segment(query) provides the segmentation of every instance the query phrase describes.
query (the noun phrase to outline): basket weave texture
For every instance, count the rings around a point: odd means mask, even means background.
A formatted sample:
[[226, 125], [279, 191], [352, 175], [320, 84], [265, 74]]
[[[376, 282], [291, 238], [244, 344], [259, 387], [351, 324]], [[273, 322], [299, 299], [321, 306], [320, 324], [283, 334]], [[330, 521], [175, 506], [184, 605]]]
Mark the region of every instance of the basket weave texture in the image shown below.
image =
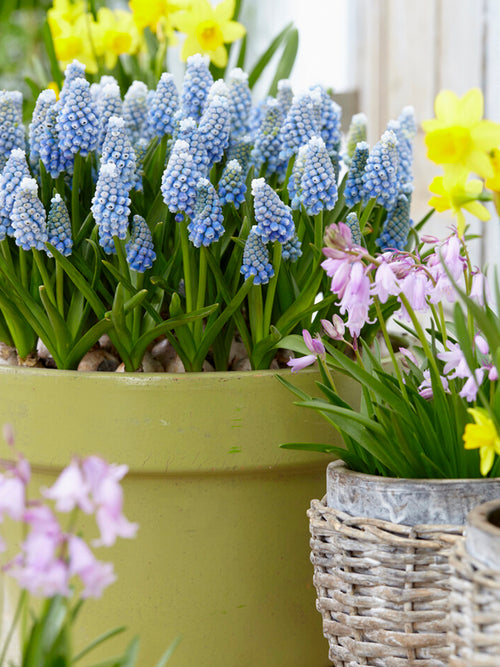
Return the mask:
[[324, 635], [329, 640], [329, 659], [338, 667], [370, 666], [375, 667], [447, 667], [450, 653], [448, 633], [450, 577], [449, 554], [464, 528], [456, 525], [422, 525], [411, 527], [381, 520], [355, 517], [327, 506], [324, 500], [313, 500], [309, 512], [311, 536], [311, 558], [314, 568], [314, 582], [317, 592], [317, 609], [322, 614]]
[[500, 572], [489, 568], [468, 554], [466, 550], [464, 540], [458, 540], [450, 556], [450, 564], [452, 568], [450, 602], [450, 642], [451, 646], [450, 667], [500, 667]]

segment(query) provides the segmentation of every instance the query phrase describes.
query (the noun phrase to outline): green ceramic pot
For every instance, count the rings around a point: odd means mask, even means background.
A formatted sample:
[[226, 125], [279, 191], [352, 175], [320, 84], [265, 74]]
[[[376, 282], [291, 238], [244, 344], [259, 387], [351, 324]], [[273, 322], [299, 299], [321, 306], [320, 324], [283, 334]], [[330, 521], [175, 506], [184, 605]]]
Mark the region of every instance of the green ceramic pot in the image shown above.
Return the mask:
[[[88, 600], [78, 625], [77, 645], [83, 645], [108, 628], [124, 624], [129, 628], [128, 636], [141, 635], [140, 667], [151, 667], [171, 640], [182, 634], [182, 640], [171, 663], [173, 667], [215, 666], [222, 667], [323, 667], [325, 663], [321, 621], [315, 607], [308, 548], [308, 525], [305, 513], [311, 499], [324, 493], [326, 460], [322, 454], [280, 450], [278, 444], [291, 441], [339, 442], [334, 430], [318, 413], [293, 406], [294, 396], [276, 380], [274, 371], [236, 373], [142, 374], [85, 373], [0, 367], [0, 423], [11, 422], [15, 430], [17, 448], [31, 460], [37, 482], [48, 485], [73, 455], [99, 454], [111, 462], [128, 464], [130, 471], [124, 482], [126, 516], [141, 525], [137, 539], [100, 552], [99, 558], [114, 561], [119, 580], [98, 601]], [[313, 394], [319, 373], [307, 369], [294, 377], [294, 384]], [[126, 642], [122, 635], [111, 642], [107, 650], [96, 653], [96, 659], [114, 655]], [[343, 393], [347, 400], [355, 400], [356, 388], [352, 385]]]

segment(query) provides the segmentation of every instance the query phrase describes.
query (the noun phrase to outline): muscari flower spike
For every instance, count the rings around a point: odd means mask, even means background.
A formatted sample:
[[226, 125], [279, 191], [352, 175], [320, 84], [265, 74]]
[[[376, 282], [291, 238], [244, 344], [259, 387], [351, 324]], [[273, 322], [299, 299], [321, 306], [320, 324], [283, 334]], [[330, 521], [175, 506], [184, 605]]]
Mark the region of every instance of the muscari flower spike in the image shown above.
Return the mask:
[[[330, 97], [323, 86], [317, 85], [310, 89], [314, 95], [315, 105], [318, 105], [319, 117], [318, 123], [319, 123], [318, 131], [325, 144], [328, 153], [337, 152], [340, 150], [341, 138], [341, 120], [342, 110], [340, 106], [335, 102]], [[315, 96], [318, 95], [317, 102]]]
[[37, 99], [28, 131], [29, 141], [29, 157], [31, 165], [37, 172], [39, 167], [41, 139], [44, 131], [44, 123], [50, 108], [56, 103], [56, 97], [55, 93], [51, 88], [41, 91]]
[[205, 111], [215, 97], [218, 96], [226, 98], [229, 100], [229, 90], [227, 84], [221, 79], [219, 79], [214, 81], [210, 88], [207, 96], [205, 100], [203, 111]]
[[69, 85], [57, 119], [56, 127], [59, 141], [59, 148], [65, 160], [70, 160], [78, 153], [84, 157], [97, 148], [100, 129], [100, 125], [96, 107], [90, 96], [90, 83], [83, 78], [75, 78]]
[[399, 162], [398, 177], [400, 189], [407, 184], [412, 183], [413, 179], [412, 169], [413, 157], [413, 143], [417, 130], [414, 108], [409, 105], [402, 110], [397, 122], [397, 128], [395, 132], [398, 140], [398, 148]]
[[11, 220], [11, 215], [14, 204], [16, 192], [24, 178], [31, 178], [26, 160], [26, 156], [24, 151], [20, 149], [13, 149], [3, 170], [0, 175], [0, 239], [3, 240], [6, 235], [13, 236], [14, 232]]
[[393, 131], [387, 130], [382, 136], [379, 142], [375, 145], [368, 158], [363, 176], [364, 197], [367, 199], [373, 198], [387, 210], [390, 210], [396, 203], [399, 189], [398, 174], [399, 159], [398, 154], [398, 141], [396, 136]]
[[358, 217], [355, 212], [351, 212], [346, 216], [345, 223], [349, 228], [351, 232], [351, 237], [353, 242], [358, 245], [362, 245], [362, 236], [359, 223]]
[[161, 138], [166, 135], [172, 135], [174, 131], [174, 116], [179, 107], [179, 96], [174, 79], [173, 74], [164, 72], [161, 76], [153, 95], [151, 101], [148, 111], [148, 122], [152, 130], [154, 136]]
[[2, 90], [0, 93], [0, 168], [4, 167], [11, 151], [15, 148], [25, 149], [25, 132], [22, 120], [22, 94], [17, 91], [8, 91]]
[[294, 98], [292, 105], [282, 126], [281, 131], [282, 147], [280, 157], [283, 160], [288, 162], [292, 155], [296, 154], [301, 146], [307, 143], [312, 137], [318, 133], [318, 126], [320, 118], [319, 111], [319, 106], [321, 102], [321, 97], [319, 91], [312, 91]]
[[137, 191], [143, 191], [143, 185], [144, 161], [149, 143], [145, 138], [141, 137], [138, 141], [134, 146], [134, 151], [136, 159], [136, 169], [134, 178], [133, 189]]
[[231, 108], [231, 134], [236, 135], [247, 133], [249, 115], [252, 107], [251, 92], [248, 83], [248, 74], [244, 72], [241, 68], [235, 68], [230, 71], [228, 83], [230, 108]]
[[130, 213], [128, 191], [119, 176], [119, 171], [115, 163], [109, 162], [101, 165], [91, 208], [94, 219], [98, 227], [99, 235], [99, 243], [106, 253], [111, 254], [116, 252], [113, 239], [114, 235], [121, 239], [127, 238], [128, 220]]
[[293, 237], [282, 245], [282, 259], [286, 261], [295, 262], [302, 254], [301, 246], [301, 242], [295, 232]]
[[282, 111], [277, 100], [272, 99], [268, 102], [262, 122], [255, 136], [254, 147], [251, 156], [257, 174], [263, 165], [267, 163], [266, 170], [266, 174], [269, 175], [276, 173], [282, 174], [285, 169], [286, 172], [286, 165], [280, 155], [282, 144], [281, 134], [280, 131], [282, 127], [283, 119]]
[[90, 85], [90, 93], [93, 100], [97, 104], [100, 97], [105, 86], [110, 84], [114, 85], [118, 85], [118, 81], [114, 76], [108, 75], [102, 75], [99, 82], [95, 82]]
[[100, 121], [100, 129], [98, 141], [98, 150], [102, 152], [102, 147], [105, 139], [109, 120], [113, 117], [122, 117], [123, 105], [119, 88], [117, 83], [111, 82], [103, 86], [95, 100], [97, 110]]
[[252, 107], [249, 115], [248, 124], [248, 134], [254, 138], [259, 129], [266, 111], [269, 101], [274, 98], [268, 96], [264, 99], [259, 101], [256, 105]]
[[85, 79], [85, 72], [86, 66], [77, 60], [75, 59], [72, 63], [68, 64], [65, 70], [65, 77], [60, 93], [59, 98], [63, 104], [73, 81], [77, 79]]
[[208, 66], [209, 64], [209, 58], [200, 54], [196, 54], [188, 57], [181, 94], [181, 107], [186, 117], [190, 117], [198, 121], [201, 115], [205, 105], [206, 98], [213, 83], [213, 78]]
[[130, 268], [140, 273], [144, 273], [148, 269], [152, 267], [156, 258], [151, 231], [144, 218], [138, 214], [133, 216], [130, 241], [125, 246], [127, 261]]
[[253, 284], [267, 284], [274, 275], [274, 270], [269, 260], [269, 253], [267, 248], [260, 235], [257, 231], [257, 227], [255, 224], [251, 229], [247, 238], [244, 249], [242, 265], [240, 271], [246, 281], [250, 276], [254, 276]]
[[132, 189], [136, 181], [136, 157], [127, 133], [124, 119], [119, 117], [110, 117], [105, 139], [102, 150], [101, 163], [112, 162], [117, 166], [120, 179], [128, 190]]
[[73, 156], [67, 159], [63, 155], [59, 147], [59, 135], [57, 125], [57, 121], [61, 104], [59, 100], [48, 109], [42, 126], [42, 130], [40, 138], [40, 158], [43, 163], [46, 170], [53, 178], [57, 178], [61, 172], [66, 171], [71, 174], [73, 166]]
[[134, 144], [140, 138], [144, 124], [147, 118], [148, 112], [148, 89], [145, 83], [138, 81], [134, 81], [130, 86], [124, 97], [122, 114], [126, 123], [126, 127], [130, 137], [131, 143]]
[[278, 241], [284, 243], [293, 237], [295, 230], [291, 209], [281, 200], [279, 196], [266, 182], [264, 178], [252, 179], [252, 192], [254, 199], [254, 205], [255, 219], [257, 223], [256, 228], [256, 233], [260, 235], [265, 243], [269, 242]]
[[228, 146], [231, 129], [231, 113], [228, 98], [215, 95], [203, 113], [199, 123], [198, 130], [201, 140], [204, 145], [208, 158], [208, 168], [221, 161]]
[[220, 180], [218, 184], [218, 193], [221, 205], [232, 202], [237, 209], [245, 199], [245, 194], [247, 189], [243, 169], [237, 160], [234, 159], [227, 162], [224, 169]]
[[315, 136], [308, 142], [305, 154], [304, 170], [302, 175], [299, 199], [309, 215], [316, 215], [324, 209], [331, 210], [336, 204], [338, 197], [336, 178], [332, 162], [327, 152], [325, 144], [321, 137]]
[[38, 187], [35, 179], [29, 178], [23, 178], [16, 192], [11, 217], [12, 225], [16, 244], [24, 250], [28, 251], [32, 249], [41, 250], [46, 250], [45, 244], [48, 239], [46, 225], [46, 214], [42, 203], [38, 197]]
[[351, 208], [361, 201], [365, 195], [363, 181], [363, 175], [369, 155], [369, 147], [367, 142], [363, 141], [357, 144], [352, 159], [350, 168], [347, 176], [346, 185], [344, 190], [344, 194], [346, 205]]
[[[71, 255], [73, 243], [72, 236], [71, 223], [66, 205], [58, 192], [52, 198], [47, 220], [47, 228], [48, 242], [58, 250], [62, 255], [67, 256]], [[52, 253], [47, 250], [48, 257], [52, 257]]]
[[193, 215], [196, 198], [196, 185], [200, 177], [199, 170], [195, 164], [193, 156], [190, 152], [188, 142], [179, 138], [175, 143], [166, 168], [162, 177], [161, 190], [164, 201], [172, 213], [176, 213], [175, 219], [179, 223], [183, 218], [182, 211], [189, 217]]
[[189, 239], [195, 247], [208, 246], [212, 243], [218, 241], [224, 232], [222, 208], [219, 198], [215, 189], [209, 180], [205, 178], [200, 178], [196, 187], [196, 201], [194, 215], [188, 226], [189, 235]]
[[253, 143], [250, 134], [246, 134], [236, 138], [237, 139], [231, 138], [229, 148], [227, 152], [227, 160], [229, 161], [235, 159], [239, 162], [245, 175], [247, 172], [251, 154], [253, 147]]
[[356, 147], [361, 142], [366, 142], [367, 136], [367, 116], [363, 113], [359, 113], [352, 116], [352, 117], [347, 135], [346, 144], [346, 150], [343, 156], [343, 162], [350, 168]]
[[292, 105], [293, 101], [293, 92], [290, 80], [286, 79], [282, 79], [278, 81], [276, 98], [282, 110], [282, 112], [285, 119]]
[[383, 251], [391, 249], [405, 250], [408, 240], [408, 236], [413, 223], [410, 217], [411, 193], [411, 184], [410, 183], [406, 193], [400, 193], [397, 199], [396, 205], [389, 211], [381, 233], [374, 243]]
[[188, 118], [179, 121], [178, 138], [188, 143], [190, 153], [193, 157], [194, 164], [198, 171], [198, 176], [203, 177], [208, 176], [209, 166], [209, 159], [206, 147], [205, 139], [201, 134], [195, 122], [192, 118]]

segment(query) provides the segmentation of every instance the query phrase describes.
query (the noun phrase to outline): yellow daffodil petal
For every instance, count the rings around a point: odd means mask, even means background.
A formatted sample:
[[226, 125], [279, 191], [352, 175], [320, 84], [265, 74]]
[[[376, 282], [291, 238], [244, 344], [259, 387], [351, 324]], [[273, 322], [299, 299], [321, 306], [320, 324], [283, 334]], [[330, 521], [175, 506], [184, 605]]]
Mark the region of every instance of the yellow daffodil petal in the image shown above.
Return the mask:
[[456, 213], [457, 219], [457, 228], [458, 238], [463, 239], [466, 224], [465, 217], [461, 209], [456, 209], [455, 208], [454, 213]]
[[429, 206], [430, 206], [439, 212], [443, 212], [451, 208], [449, 201], [442, 197], [431, 197], [428, 202]]
[[197, 53], [201, 53], [200, 47], [195, 35], [190, 35], [186, 37], [184, 42], [181, 54], [181, 60], [185, 62], [189, 56], [191, 56]]
[[444, 123], [452, 123], [455, 121], [458, 102], [458, 98], [456, 94], [449, 90], [443, 90], [436, 96], [435, 103], [435, 113], [438, 120]]
[[491, 214], [482, 204], [477, 201], [473, 201], [464, 205], [463, 208], [476, 217], [482, 221], [486, 221], [491, 218]]
[[222, 0], [214, 9], [214, 13], [218, 21], [227, 21], [233, 18], [235, 10], [235, 0]]
[[500, 145], [500, 124], [493, 122], [494, 121], [483, 120], [471, 128], [471, 138], [474, 144], [481, 150], [488, 152], [492, 150]]
[[463, 97], [458, 100], [458, 116], [457, 120], [461, 125], [470, 126], [480, 122], [483, 115], [484, 108], [484, 104], [482, 91], [478, 88], [472, 88], [463, 95]]
[[210, 53], [210, 57], [212, 61], [217, 67], [222, 68], [227, 65], [228, 57], [227, 51], [225, 47], [221, 45], [214, 51]]
[[476, 174], [484, 178], [491, 178], [494, 174], [493, 168], [491, 162], [487, 153], [479, 151], [471, 151], [467, 157], [466, 163], [470, 170]]
[[245, 36], [246, 31], [245, 27], [241, 24], [235, 21], [228, 21], [222, 25], [222, 29], [223, 39], [225, 43], [230, 43], [236, 40], [241, 38]]
[[493, 465], [495, 456], [495, 452], [490, 446], [480, 447], [480, 471], [483, 476], [488, 475]]

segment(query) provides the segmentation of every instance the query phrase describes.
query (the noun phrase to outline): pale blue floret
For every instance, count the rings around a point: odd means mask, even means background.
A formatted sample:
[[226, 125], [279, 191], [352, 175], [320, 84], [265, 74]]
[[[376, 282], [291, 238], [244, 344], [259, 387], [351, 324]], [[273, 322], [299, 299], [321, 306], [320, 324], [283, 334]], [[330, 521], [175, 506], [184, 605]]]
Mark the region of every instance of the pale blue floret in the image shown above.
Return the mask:
[[283, 161], [288, 161], [293, 155], [297, 153], [300, 147], [308, 142], [312, 137], [318, 133], [318, 127], [320, 116], [320, 108], [321, 98], [319, 92], [313, 91], [294, 98], [292, 105], [282, 126], [281, 131], [282, 147], [280, 157]]
[[346, 140], [346, 149], [343, 155], [343, 162], [350, 168], [356, 147], [360, 142], [366, 142], [367, 136], [367, 116], [363, 113], [359, 113], [352, 116]]
[[90, 93], [93, 101], [97, 104], [105, 86], [111, 84], [114, 86], [118, 86], [118, 82], [114, 76], [108, 75], [102, 75], [99, 81], [91, 84], [90, 87]]
[[101, 165], [92, 204], [91, 210], [99, 232], [99, 242], [104, 251], [109, 254], [115, 252], [113, 237], [115, 236], [122, 240], [126, 238], [128, 226], [128, 220], [130, 213], [130, 201], [127, 188], [120, 179], [118, 168], [114, 163], [110, 162]]
[[122, 113], [132, 145], [140, 138], [144, 124], [146, 120], [148, 112], [148, 89], [145, 83], [138, 81], [134, 81], [129, 88], [124, 96]]
[[96, 105], [92, 100], [90, 94], [90, 84], [83, 78], [76, 78], [69, 85], [57, 119], [56, 127], [58, 134], [60, 151], [65, 159], [69, 160], [79, 153], [83, 158], [97, 148], [100, 128]]
[[252, 107], [249, 115], [248, 124], [248, 133], [251, 137], [255, 137], [259, 129], [265, 114], [269, 101], [273, 99], [270, 95], [264, 99], [259, 101], [256, 105]]
[[156, 257], [151, 231], [144, 218], [138, 214], [133, 216], [130, 241], [125, 245], [127, 261], [131, 269], [141, 273], [152, 267]]
[[293, 99], [293, 92], [290, 80], [286, 79], [281, 79], [283, 80], [278, 81], [277, 88], [277, 93], [276, 98], [282, 110], [283, 116], [285, 119], [292, 105]]
[[294, 163], [291, 175], [288, 184], [288, 190], [290, 201], [290, 205], [293, 210], [299, 209], [301, 205], [302, 187], [302, 178], [304, 173], [306, 161], [307, 144], [300, 147]]
[[274, 275], [274, 270], [269, 260], [269, 253], [267, 248], [260, 235], [257, 231], [257, 227], [255, 224], [251, 229], [245, 244], [242, 265], [240, 271], [245, 280], [254, 275], [253, 284], [267, 284]]
[[363, 176], [364, 196], [365, 199], [375, 198], [378, 203], [389, 210], [395, 205], [399, 190], [398, 171], [399, 162], [398, 151], [398, 141], [396, 136], [393, 131], [387, 130], [382, 136], [379, 142], [375, 145], [368, 158]]
[[25, 149], [26, 144], [25, 130], [22, 121], [22, 94], [17, 91], [8, 91], [2, 90], [0, 93], [0, 168], [3, 168], [13, 148], [18, 148]]
[[399, 188], [401, 189], [405, 184], [412, 183], [413, 179], [412, 169], [413, 157], [413, 143], [417, 129], [414, 111], [413, 107], [405, 107], [401, 113], [397, 121], [392, 121], [388, 124], [387, 129], [392, 129], [396, 135], [398, 142], [399, 165], [398, 172]]
[[164, 201], [172, 213], [177, 213], [176, 220], [182, 221], [182, 211], [189, 217], [193, 216], [196, 197], [196, 185], [200, 177], [199, 170], [190, 151], [188, 142], [178, 139], [175, 143], [166, 168], [162, 177], [161, 191], [163, 196]]
[[295, 232], [293, 237], [282, 245], [282, 257], [285, 261], [296, 262], [302, 254], [301, 243]]
[[151, 101], [148, 111], [148, 122], [152, 130], [154, 136], [161, 138], [166, 135], [172, 135], [174, 131], [174, 117], [179, 107], [179, 96], [174, 79], [173, 74], [164, 72], [161, 76], [153, 95]]
[[45, 121], [48, 111], [56, 102], [56, 96], [54, 91], [49, 88], [40, 92], [36, 102], [28, 132], [29, 140], [29, 155], [30, 163], [35, 170], [38, 170], [40, 155], [41, 138], [43, 134]]
[[412, 221], [410, 217], [410, 213], [411, 195], [402, 193], [398, 196], [396, 204], [388, 213], [381, 234], [375, 241], [377, 246], [383, 251], [390, 249], [404, 250], [406, 247], [410, 230], [412, 226]]
[[251, 155], [252, 161], [255, 167], [256, 173], [258, 173], [263, 165], [266, 164], [266, 174], [281, 173], [286, 169], [286, 165], [280, 155], [281, 148], [282, 148], [281, 130], [283, 122], [283, 115], [279, 104], [276, 99], [272, 99], [268, 102], [262, 122], [255, 136], [254, 148]]
[[236, 135], [247, 133], [248, 128], [248, 122], [250, 113], [252, 106], [251, 92], [248, 83], [248, 74], [244, 72], [241, 68], [235, 68], [230, 71], [228, 81], [230, 108], [231, 106], [231, 134]]
[[[117, 83], [111, 82], [101, 86], [100, 91], [95, 100], [96, 105], [100, 122], [100, 127], [98, 143], [98, 150], [101, 151], [106, 135], [109, 119], [113, 117], [122, 117], [123, 107], [120, 90]], [[105, 78], [102, 76], [101, 81]]]
[[227, 159], [228, 161], [236, 159], [242, 167], [243, 173], [246, 176], [253, 146], [252, 137], [248, 134], [237, 137], [238, 138], [231, 137], [229, 148], [227, 152]]
[[345, 223], [349, 228], [351, 232], [352, 241], [358, 245], [362, 245], [362, 236], [359, 223], [358, 217], [355, 212], [351, 212], [346, 216]]
[[[72, 236], [71, 223], [66, 205], [58, 192], [52, 198], [47, 220], [47, 226], [48, 242], [59, 251], [62, 255], [67, 256], [71, 255], [73, 243]], [[52, 257], [52, 254], [47, 250], [48, 257]]]
[[14, 232], [11, 220], [11, 215], [14, 204], [16, 192], [24, 178], [30, 178], [30, 174], [26, 160], [25, 152], [20, 149], [13, 149], [3, 170], [0, 175], [0, 240], [4, 239], [6, 235], [13, 236]]
[[212, 100], [217, 96], [226, 98], [229, 102], [229, 90], [227, 85], [222, 78], [214, 81], [209, 90], [204, 104], [203, 111], [206, 111], [207, 107], [211, 104]]
[[206, 98], [213, 83], [213, 78], [208, 66], [209, 62], [209, 58], [200, 54], [196, 54], [187, 58], [187, 62], [181, 94], [181, 107], [185, 117], [190, 117], [198, 121], [205, 106]]
[[73, 166], [73, 157], [65, 159], [59, 147], [59, 135], [57, 127], [57, 120], [61, 106], [60, 101], [56, 101], [47, 111], [43, 124], [40, 139], [40, 158], [43, 163], [46, 170], [52, 178], [57, 178], [62, 171], [66, 171], [71, 174]]
[[101, 163], [112, 162], [117, 166], [120, 179], [128, 190], [132, 189], [136, 181], [136, 157], [127, 133], [124, 119], [119, 117], [111, 117], [108, 122], [106, 137], [103, 146], [101, 159]]
[[266, 183], [264, 178], [260, 178], [252, 180], [252, 192], [254, 199], [254, 210], [257, 230], [256, 231], [262, 238], [264, 243], [276, 241], [284, 243], [293, 237], [295, 230], [291, 209], [282, 201], [277, 193]]
[[68, 64], [65, 70], [65, 76], [62, 87], [60, 93], [59, 98], [62, 104], [64, 102], [71, 85], [74, 80], [79, 79], [85, 79], [85, 65], [81, 63], [76, 59], [72, 61], [72, 63]]
[[32, 249], [41, 250], [46, 250], [45, 244], [48, 238], [46, 224], [46, 214], [42, 203], [38, 197], [38, 187], [35, 179], [24, 177], [16, 191], [11, 217], [12, 225], [16, 244], [24, 250], [28, 251]]
[[351, 165], [347, 176], [346, 185], [344, 191], [344, 196], [347, 207], [351, 208], [363, 200], [365, 195], [364, 191], [363, 178], [364, 172], [369, 155], [369, 147], [367, 142], [363, 141], [357, 144], [351, 161]]
[[201, 134], [195, 122], [192, 118], [179, 120], [178, 139], [188, 142], [189, 151], [193, 157], [194, 164], [198, 171], [198, 177], [204, 177], [208, 176], [209, 166], [209, 159], [204, 139]]
[[336, 178], [332, 162], [327, 152], [323, 139], [315, 136], [308, 142], [305, 154], [305, 162], [304, 171], [301, 180], [301, 189], [300, 200], [309, 215], [316, 215], [323, 210], [332, 210], [336, 203], [338, 198]]
[[144, 161], [149, 143], [146, 139], [141, 137], [138, 141], [134, 146], [134, 151], [136, 159], [136, 169], [134, 178], [133, 189], [137, 191], [143, 191], [143, 181]]
[[208, 157], [208, 166], [209, 168], [214, 164], [221, 161], [228, 146], [231, 129], [231, 115], [230, 106], [227, 98], [222, 96], [215, 95], [210, 102], [203, 113], [199, 123], [198, 131]]
[[339, 152], [341, 143], [341, 118], [342, 112], [341, 108], [337, 103], [333, 101], [322, 85], [317, 85], [310, 89], [316, 104], [319, 108], [318, 132], [325, 144], [328, 153]]
[[194, 214], [191, 221], [188, 226], [189, 235], [189, 239], [195, 247], [207, 246], [219, 240], [224, 232], [224, 221], [221, 204], [219, 198], [215, 189], [209, 180], [205, 178], [200, 178], [196, 187], [196, 200]]
[[245, 200], [245, 194], [247, 189], [245, 179], [245, 175], [241, 166], [237, 160], [234, 159], [227, 162], [218, 185], [218, 193], [221, 204], [233, 203], [235, 208], [239, 208], [240, 204]]

